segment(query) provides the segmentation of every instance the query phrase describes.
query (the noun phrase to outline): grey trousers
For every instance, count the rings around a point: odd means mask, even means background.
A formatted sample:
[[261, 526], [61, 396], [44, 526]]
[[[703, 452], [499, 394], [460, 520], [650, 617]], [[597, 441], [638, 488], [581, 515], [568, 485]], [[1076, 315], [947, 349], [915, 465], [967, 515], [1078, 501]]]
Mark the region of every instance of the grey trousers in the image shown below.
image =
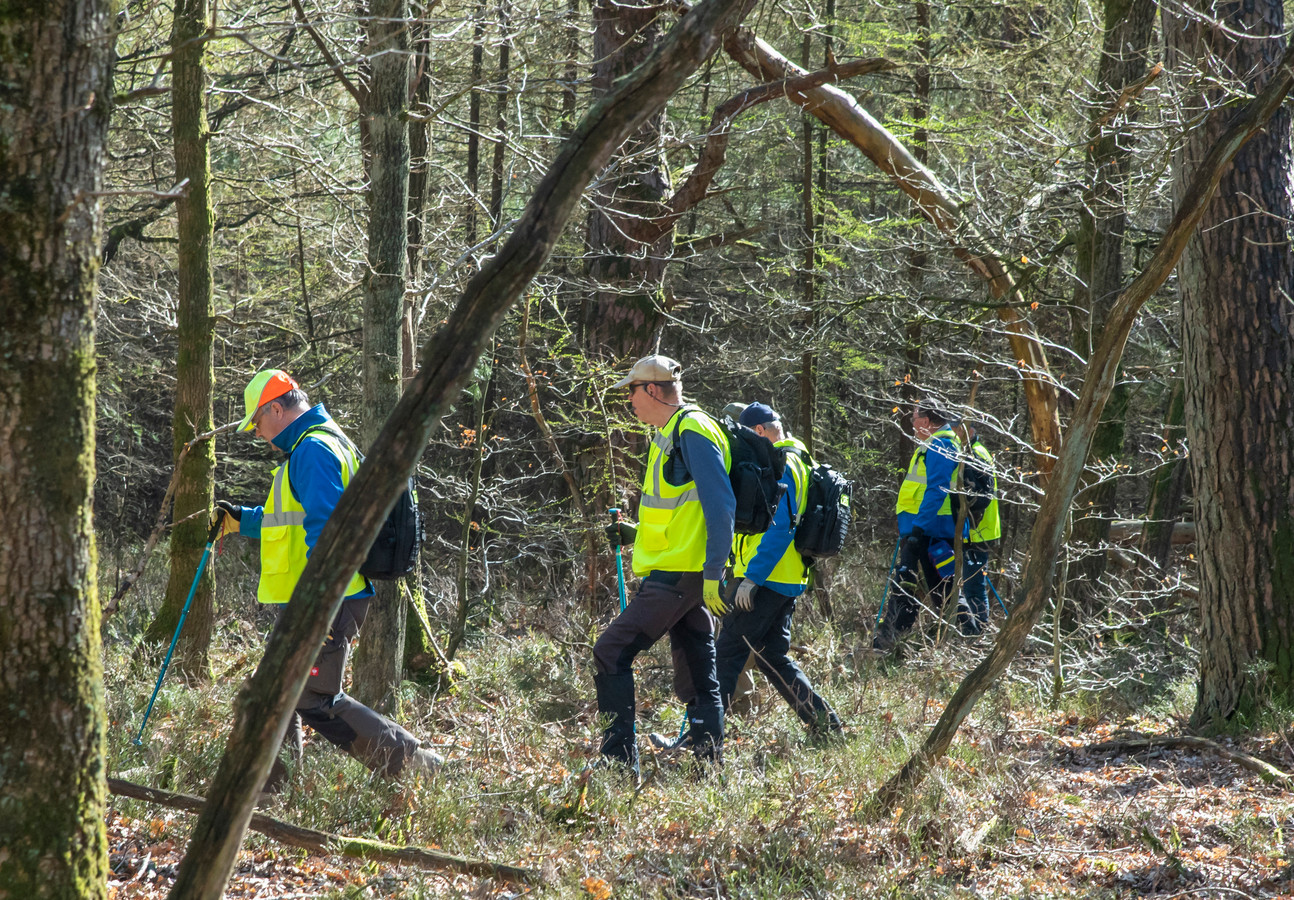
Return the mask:
[[[303, 749], [302, 723], [307, 724], [327, 740], [375, 771], [390, 777], [396, 777], [419, 746], [418, 740], [401, 726], [349, 696], [342, 689], [352, 645], [365, 619], [371, 598], [344, 599], [328, 636], [315, 661], [288, 725], [283, 744], [289, 755], [299, 760]], [[288, 772], [281, 751], [266, 780], [265, 791], [280, 790]]]

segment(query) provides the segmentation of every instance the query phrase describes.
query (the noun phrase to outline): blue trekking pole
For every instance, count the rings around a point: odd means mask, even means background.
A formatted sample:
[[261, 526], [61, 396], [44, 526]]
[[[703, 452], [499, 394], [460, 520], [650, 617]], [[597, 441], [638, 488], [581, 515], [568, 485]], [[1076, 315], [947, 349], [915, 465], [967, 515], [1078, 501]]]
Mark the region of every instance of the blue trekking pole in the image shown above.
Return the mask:
[[[615, 548], [620, 607], [621, 613], [626, 609], [627, 599], [621, 543], [617, 540]], [[608, 512], [612, 516], [613, 524], [618, 524], [620, 520], [620, 508], [610, 508]]]
[[171, 642], [138, 732], [132, 742], [137, 746], [142, 746], [142, 736], [169, 665], [193, 598], [216, 539], [219, 535], [222, 522], [226, 513], [224, 509], [219, 509], [214, 523], [209, 531], [207, 541], [198, 565], [195, 576], [184, 605]]
[[996, 588], [986, 574], [985, 577], [985, 581], [998, 601], [1003, 611], [1005, 617], [1009, 617], [1010, 613], [999, 594]]
[[890, 566], [886, 577], [885, 588], [881, 604], [877, 614], [875, 627], [878, 629], [886, 606], [891, 579], [902, 539], [900, 538], [896, 543]]

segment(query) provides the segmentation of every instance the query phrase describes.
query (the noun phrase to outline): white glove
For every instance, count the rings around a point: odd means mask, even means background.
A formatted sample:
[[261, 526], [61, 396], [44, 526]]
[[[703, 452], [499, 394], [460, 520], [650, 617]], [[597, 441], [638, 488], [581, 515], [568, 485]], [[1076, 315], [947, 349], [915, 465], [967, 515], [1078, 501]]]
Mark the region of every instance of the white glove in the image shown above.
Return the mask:
[[758, 585], [749, 579], [743, 578], [736, 592], [734, 602], [737, 609], [743, 611], [748, 612], [752, 610], [753, 606], [753, 595]]

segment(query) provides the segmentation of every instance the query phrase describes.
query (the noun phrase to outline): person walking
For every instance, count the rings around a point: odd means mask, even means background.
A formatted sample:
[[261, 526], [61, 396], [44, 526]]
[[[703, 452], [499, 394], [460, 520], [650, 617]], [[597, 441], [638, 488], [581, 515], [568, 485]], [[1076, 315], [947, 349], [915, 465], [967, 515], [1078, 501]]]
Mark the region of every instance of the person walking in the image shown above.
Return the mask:
[[982, 442], [977, 427], [967, 421], [960, 428], [962, 441], [970, 453], [963, 465], [963, 480], [969, 530], [964, 545], [964, 563], [966, 612], [958, 618], [963, 634], [972, 635], [982, 633], [989, 620], [986, 569], [991, 552], [995, 549], [1002, 535], [997, 482], [992, 455]]
[[920, 605], [917, 585], [923, 581], [934, 609], [942, 608], [952, 590], [955, 559], [953, 550], [956, 516], [952, 500], [961, 449], [959, 439], [949, 424], [949, 418], [933, 402], [924, 401], [914, 408], [912, 419], [914, 435], [918, 443], [899, 491], [896, 507], [900, 546], [898, 561], [889, 586], [890, 605], [873, 638], [872, 646], [876, 651], [887, 652], [893, 649], [900, 638], [910, 630], [917, 617]]
[[716, 664], [721, 696], [727, 712], [747, 658], [753, 654], [755, 663], [814, 736], [841, 732], [842, 722], [789, 655], [792, 617], [799, 597], [807, 588], [810, 570], [794, 544], [795, 527], [806, 508], [812, 463], [805, 444], [787, 434], [777, 413], [767, 404], [757, 402], [747, 405], [738, 421], [787, 451], [782, 482], [787, 488], [768, 530], [760, 535], [738, 535], [734, 542], [734, 579], [738, 579], [732, 602], [733, 610], [724, 617], [716, 646]]
[[733, 538], [736, 502], [730, 482], [731, 454], [725, 434], [711, 417], [682, 398], [682, 364], [663, 355], [642, 357], [613, 388], [628, 388], [631, 408], [638, 419], [656, 429], [649, 447], [636, 528], [617, 528], [616, 539], [633, 546], [632, 571], [642, 582], [625, 609], [609, 624], [593, 646], [597, 707], [605, 722], [600, 754], [638, 773], [635, 684], [632, 666], [636, 656], [668, 633], [675, 660], [676, 691], [687, 704], [689, 746], [700, 760], [720, 762], [723, 742], [722, 706], [715, 669], [714, 616], [727, 611], [721, 596], [721, 580]]
[[[280, 609], [289, 601], [314, 545], [361, 461], [356, 449], [321, 403], [312, 407], [305, 392], [287, 372], [275, 369], [258, 372], [244, 390], [245, 415], [237, 430], [262, 438], [287, 456], [273, 472], [270, 492], [263, 506], [243, 506], [221, 499], [217, 505], [226, 511], [224, 532], [259, 541], [261, 562], [257, 594], [258, 602]], [[344, 599], [293, 712], [283, 742], [290, 755], [299, 761], [303, 750], [302, 722], [372, 770], [391, 777], [437, 770], [445, 761], [431, 750], [419, 747], [419, 741], [404, 728], [343, 692], [348, 657], [375, 592], [370, 581], [357, 573], [348, 584]], [[283, 789], [288, 771], [280, 755], [271, 769], [262, 793], [273, 794]]]

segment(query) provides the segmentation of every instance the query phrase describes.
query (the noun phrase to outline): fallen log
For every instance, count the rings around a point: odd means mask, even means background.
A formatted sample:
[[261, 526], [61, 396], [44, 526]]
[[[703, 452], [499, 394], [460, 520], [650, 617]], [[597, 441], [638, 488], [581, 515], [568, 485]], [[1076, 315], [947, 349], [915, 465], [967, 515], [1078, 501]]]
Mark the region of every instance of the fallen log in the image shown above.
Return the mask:
[[1127, 753], [1138, 753], [1153, 749], [1188, 749], [1201, 750], [1212, 753], [1255, 773], [1265, 782], [1289, 785], [1294, 777], [1265, 761], [1244, 752], [1232, 749], [1213, 741], [1198, 736], [1159, 736], [1117, 739], [1093, 744], [1079, 749], [1089, 754], [1109, 756]]
[[[542, 877], [534, 870], [415, 847], [394, 845], [372, 840], [344, 836], [297, 826], [254, 811], [249, 827], [283, 844], [327, 855], [336, 855], [369, 861], [414, 866], [425, 869], [439, 870], [493, 878], [512, 883], [539, 883]], [[200, 812], [206, 804], [201, 797], [152, 788], [109, 776], [108, 787], [112, 794], [189, 812]]]

